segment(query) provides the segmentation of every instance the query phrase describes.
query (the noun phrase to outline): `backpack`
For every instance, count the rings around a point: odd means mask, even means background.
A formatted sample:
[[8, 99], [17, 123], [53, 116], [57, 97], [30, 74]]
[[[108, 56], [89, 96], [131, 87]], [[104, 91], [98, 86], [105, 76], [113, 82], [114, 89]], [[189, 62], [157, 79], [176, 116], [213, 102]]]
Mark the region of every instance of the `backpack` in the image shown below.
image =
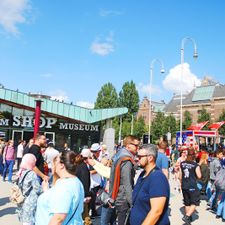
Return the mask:
[[224, 191], [225, 191], [225, 169], [223, 168], [222, 168], [217, 172], [214, 184], [217, 190], [218, 189]]
[[20, 183], [18, 178], [18, 180], [15, 185], [13, 185], [10, 191], [10, 196], [9, 198], [11, 202], [16, 204], [20, 204], [24, 202], [26, 195], [25, 197], [25, 193], [24, 195], [23, 192], [22, 188], [23, 182], [25, 178], [30, 171], [28, 171], [23, 177]]

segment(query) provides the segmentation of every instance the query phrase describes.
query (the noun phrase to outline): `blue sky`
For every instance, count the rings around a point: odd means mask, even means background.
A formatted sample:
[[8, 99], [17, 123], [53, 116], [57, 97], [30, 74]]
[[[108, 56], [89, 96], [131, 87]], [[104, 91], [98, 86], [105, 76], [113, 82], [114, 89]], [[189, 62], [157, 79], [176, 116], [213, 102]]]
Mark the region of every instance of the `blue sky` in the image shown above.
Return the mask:
[[0, 82], [8, 89], [18, 89], [24, 92], [40, 92], [61, 98], [84, 106], [94, 102], [98, 92], [103, 84], [110, 82], [115, 86], [118, 92], [126, 81], [132, 80], [136, 83], [141, 99], [149, 93], [150, 67], [152, 59], [159, 58], [164, 62], [166, 72], [164, 75], [160, 74], [160, 63], [154, 63], [152, 95], [153, 100], [170, 100], [174, 92], [180, 93], [180, 56], [181, 40], [186, 37], [192, 37], [196, 42], [199, 56], [198, 60], [193, 60], [193, 46], [191, 42], [187, 41], [184, 46], [184, 56], [185, 60], [183, 76], [183, 83], [184, 91], [190, 91], [194, 85], [199, 85], [201, 79], [207, 75], [219, 82], [224, 84], [225, 66], [225, 16], [224, 11], [225, 1], [197, 0], [182, 1], [178, 0], [142, 0], [138, 1], [130, 0], [63, 0], [0, 0]]

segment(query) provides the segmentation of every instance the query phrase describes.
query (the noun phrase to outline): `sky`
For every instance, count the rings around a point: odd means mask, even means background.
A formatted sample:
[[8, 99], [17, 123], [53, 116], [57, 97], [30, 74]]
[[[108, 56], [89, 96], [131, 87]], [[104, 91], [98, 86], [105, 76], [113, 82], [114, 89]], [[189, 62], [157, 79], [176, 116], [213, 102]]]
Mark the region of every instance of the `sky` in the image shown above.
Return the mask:
[[[152, 100], [169, 102], [174, 93], [187, 92], [191, 91], [194, 87], [199, 85], [204, 76], [208, 76], [224, 85], [225, 65], [225, 2], [220, 0], [182, 0], [122, 0], [30, 0], [0, 0], [0, 82], [5, 88], [26, 92], [47, 94], [55, 98], [86, 107], [92, 107], [102, 86], [110, 81], [119, 93], [124, 83], [133, 80], [139, 92], [140, 100], [152, 93]], [[181, 74], [181, 52], [182, 42], [184, 47], [184, 56], [183, 71]], [[194, 47], [193, 42], [195, 41], [199, 57], [196, 61], [193, 57]], [[150, 89], [150, 73], [151, 63], [153, 76], [152, 87]], [[165, 73], [160, 73], [161, 61], [164, 65]]]

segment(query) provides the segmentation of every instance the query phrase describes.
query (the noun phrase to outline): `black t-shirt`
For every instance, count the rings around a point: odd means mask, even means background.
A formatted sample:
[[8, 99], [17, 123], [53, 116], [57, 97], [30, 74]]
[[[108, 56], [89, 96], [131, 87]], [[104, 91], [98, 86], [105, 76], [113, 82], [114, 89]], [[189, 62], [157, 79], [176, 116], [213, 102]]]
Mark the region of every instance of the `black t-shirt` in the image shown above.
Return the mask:
[[76, 175], [80, 180], [84, 187], [85, 197], [90, 196], [90, 191], [89, 193], [90, 187], [90, 173], [88, 168], [86, 164], [86, 162], [85, 164], [84, 162], [77, 166], [76, 173]]
[[44, 159], [41, 153], [41, 149], [40, 146], [39, 146], [35, 144], [33, 144], [30, 148], [28, 152], [29, 153], [33, 154], [36, 158], [36, 166], [43, 174], [44, 172]]
[[196, 190], [197, 188], [197, 176], [195, 171], [198, 166], [199, 166], [196, 162], [184, 161], [182, 161], [180, 167], [181, 167], [182, 175], [182, 189], [189, 190], [191, 189]]

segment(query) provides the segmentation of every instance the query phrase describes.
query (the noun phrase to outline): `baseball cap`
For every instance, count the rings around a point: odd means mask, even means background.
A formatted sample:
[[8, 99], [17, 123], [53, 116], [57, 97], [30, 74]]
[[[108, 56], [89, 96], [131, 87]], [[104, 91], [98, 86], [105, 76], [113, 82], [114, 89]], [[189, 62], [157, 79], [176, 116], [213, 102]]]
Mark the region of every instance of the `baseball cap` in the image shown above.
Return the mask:
[[100, 151], [101, 150], [101, 146], [97, 143], [95, 143], [91, 145], [90, 151], [95, 152]]
[[92, 157], [92, 154], [90, 150], [86, 148], [84, 149], [82, 149], [81, 154], [84, 158], [87, 158]]

